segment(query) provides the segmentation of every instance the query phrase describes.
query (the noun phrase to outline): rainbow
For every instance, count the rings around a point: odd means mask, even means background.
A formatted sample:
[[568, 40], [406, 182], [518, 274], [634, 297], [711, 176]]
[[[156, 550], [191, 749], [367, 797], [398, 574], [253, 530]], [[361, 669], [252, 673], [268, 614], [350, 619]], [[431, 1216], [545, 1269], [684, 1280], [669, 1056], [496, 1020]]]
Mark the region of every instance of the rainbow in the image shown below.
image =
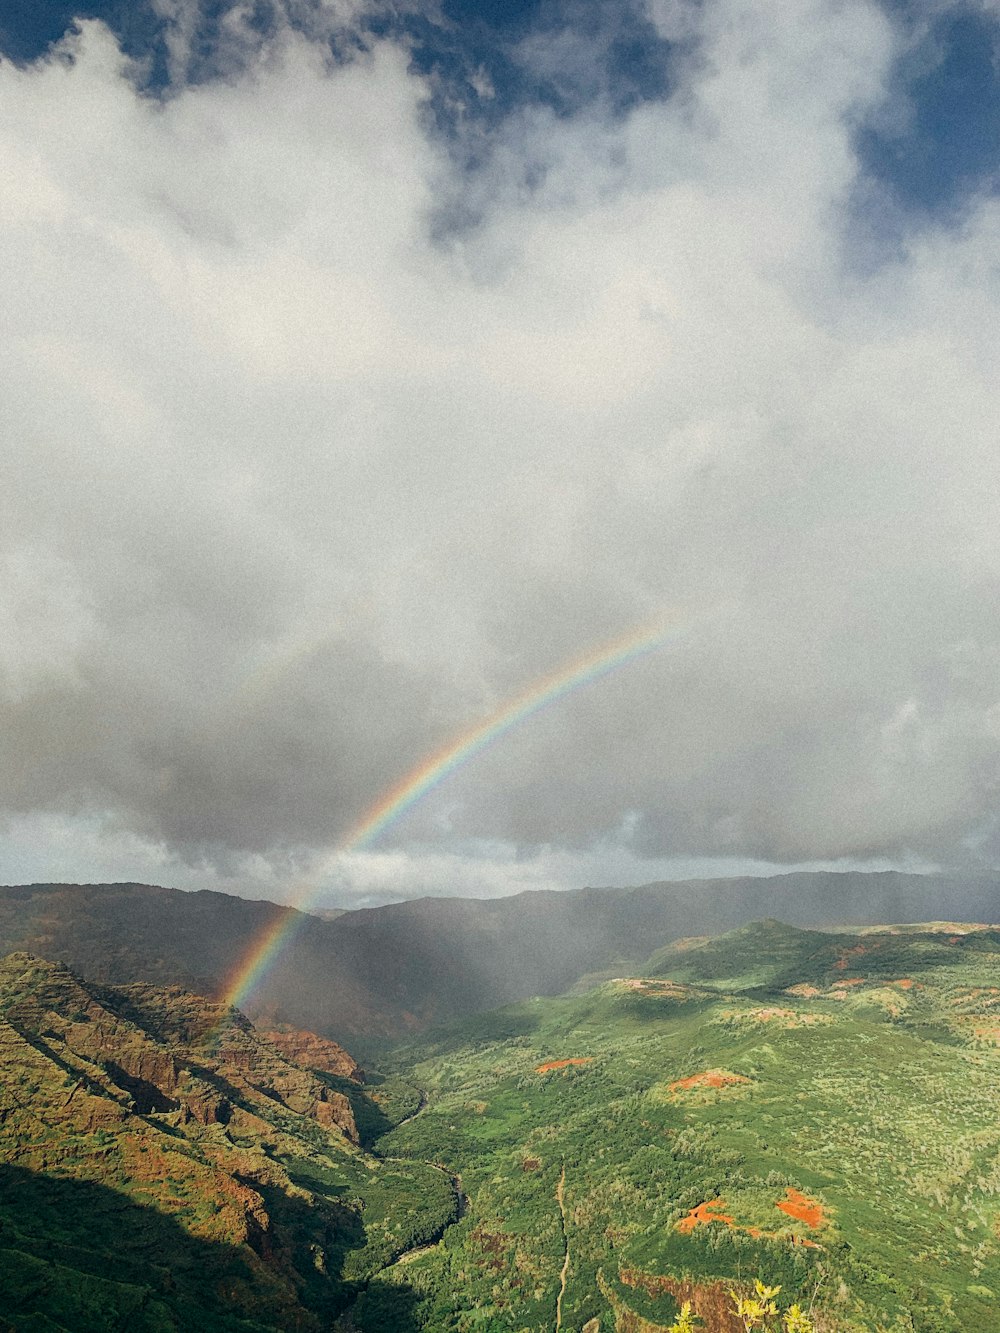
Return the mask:
[[[607, 643], [540, 679], [485, 720], [433, 753], [388, 790], [338, 843], [331, 856], [367, 847], [428, 793], [516, 726], [576, 691], [661, 648], [678, 637], [681, 631], [659, 622]], [[319, 890], [315, 881], [322, 875], [322, 867], [292, 907], [284, 909], [256, 940], [229, 981], [223, 998], [225, 1003], [241, 1007], [305, 920], [304, 913]]]

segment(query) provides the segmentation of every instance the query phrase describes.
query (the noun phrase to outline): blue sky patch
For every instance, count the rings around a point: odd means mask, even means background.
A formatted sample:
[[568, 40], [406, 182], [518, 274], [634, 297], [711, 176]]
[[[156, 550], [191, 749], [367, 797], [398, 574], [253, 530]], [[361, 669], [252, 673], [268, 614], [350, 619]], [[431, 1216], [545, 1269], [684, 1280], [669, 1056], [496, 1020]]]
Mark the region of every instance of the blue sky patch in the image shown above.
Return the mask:
[[865, 168], [906, 212], [937, 215], [951, 213], [971, 193], [995, 189], [1000, 158], [1000, 72], [998, 68], [1000, 24], [981, 12], [962, 8], [942, 16], [907, 50], [895, 73], [894, 116], [877, 126], [862, 127], [857, 143]]
[[[391, 6], [367, 19], [364, 31], [345, 34], [334, 55], [349, 58], [368, 34], [406, 41], [414, 68], [427, 78], [431, 91], [430, 113], [437, 132], [458, 144], [466, 170], [474, 170], [488, 148], [489, 136], [522, 108], [541, 105], [559, 117], [571, 117], [597, 105], [605, 114], [622, 115], [644, 101], [663, 99], [671, 93], [677, 52], [659, 36], [639, 2], [626, 0], [443, 0], [442, 6]], [[857, 130], [856, 143], [864, 174], [879, 187], [869, 198], [866, 227], [888, 239], [931, 217], [948, 218], [972, 194], [995, 189], [1000, 148], [1000, 24], [979, 8], [957, 5], [930, 22], [924, 7], [905, 0], [887, 0], [891, 14], [911, 36], [894, 72], [892, 106]], [[59, 0], [0, 0], [0, 50], [21, 63], [37, 59], [70, 28], [74, 17], [101, 18], [113, 30], [129, 55], [144, 60], [147, 91], [159, 92], [169, 85], [164, 21], [147, 0], [95, 0], [87, 5]], [[232, 70], [232, 52], [220, 61], [220, 23], [233, 6], [232, 0], [203, 0], [185, 75], [187, 83], [203, 83]], [[273, 29], [280, 0], [260, 0], [244, 19], [249, 48]]]

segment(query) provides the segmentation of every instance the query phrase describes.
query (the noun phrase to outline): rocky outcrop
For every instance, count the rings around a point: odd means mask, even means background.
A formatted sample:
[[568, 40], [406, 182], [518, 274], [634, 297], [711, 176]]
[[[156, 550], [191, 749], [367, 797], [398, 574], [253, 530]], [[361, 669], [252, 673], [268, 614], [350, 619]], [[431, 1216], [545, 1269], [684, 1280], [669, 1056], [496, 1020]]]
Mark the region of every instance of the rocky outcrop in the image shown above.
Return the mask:
[[242, 1013], [179, 989], [136, 985], [120, 988], [87, 986], [65, 966], [15, 952], [0, 963], [0, 1049], [18, 1045], [25, 1059], [40, 1061], [41, 1070], [61, 1069], [72, 1086], [88, 1087], [102, 1096], [88, 1118], [179, 1114], [181, 1123], [191, 1121], [204, 1126], [229, 1124], [235, 1111], [265, 1124], [275, 1102], [296, 1115], [309, 1118], [333, 1134], [357, 1145], [358, 1133], [348, 1097], [330, 1088], [295, 1056], [297, 1049], [307, 1053], [316, 1068], [355, 1080], [361, 1071], [344, 1049], [309, 1032], [277, 1033], [277, 1041], [258, 1033]]
[[12, 1024], [0, 1020], [0, 1134], [6, 1135], [17, 1124], [22, 1145], [34, 1159], [36, 1152], [46, 1157], [53, 1129], [67, 1124], [78, 1125], [87, 1133], [116, 1128], [126, 1121], [131, 1112], [121, 1102], [105, 1095], [85, 1067], [72, 1071], [54, 1062], [44, 1042], [34, 1041]]
[[310, 1070], [297, 1063], [271, 1040], [252, 1029], [233, 1028], [223, 1032], [218, 1041], [215, 1067], [237, 1091], [243, 1091], [251, 1098], [262, 1095], [280, 1103], [296, 1114], [311, 1118], [327, 1129], [341, 1133], [355, 1145], [360, 1140], [349, 1100], [344, 1094], [328, 1087]]
[[[39, 1265], [38, 1290], [48, 1290], [50, 1261], [68, 1288], [53, 1293], [52, 1310], [81, 1312], [116, 1291], [108, 1327], [191, 1327], [190, 1311], [206, 1309], [204, 1326], [271, 1328], [320, 1333], [350, 1294], [340, 1276], [340, 1256], [365, 1241], [361, 1203], [321, 1184], [366, 1175], [351, 1104], [332, 1076], [297, 1063], [291, 1044], [270, 1042], [241, 1012], [176, 987], [94, 985], [65, 967], [21, 952], [0, 960], [0, 1274], [18, 1264]], [[300, 1032], [295, 1041], [311, 1048], [317, 1063], [356, 1073], [357, 1067], [340, 1048]], [[159, 1296], [149, 1303], [150, 1321], [132, 1322], [147, 1277]], [[20, 1231], [12, 1222], [11, 1188], [19, 1191]], [[117, 1269], [120, 1249], [132, 1255]], [[34, 1279], [23, 1288], [33, 1302]]]
[[313, 1033], [289, 1027], [266, 1031], [263, 1035], [288, 1058], [301, 1066], [357, 1082], [364, 1082], [364, 1073], [353, 1058], [337, 1043]]

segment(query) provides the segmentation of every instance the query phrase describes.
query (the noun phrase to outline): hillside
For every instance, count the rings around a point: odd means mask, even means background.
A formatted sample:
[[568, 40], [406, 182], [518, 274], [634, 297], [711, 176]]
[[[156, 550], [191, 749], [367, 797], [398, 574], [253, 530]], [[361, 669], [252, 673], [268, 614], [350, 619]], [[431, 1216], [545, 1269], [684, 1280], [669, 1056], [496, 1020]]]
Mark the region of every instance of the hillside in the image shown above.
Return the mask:
[[259, 1031], [245, 1016], [174, 987], [98, 984], [23, 952], [0, 961], [0, 1328], [22, 1333], [100, 1333], [112, 1326], [154, 1333], [208, 1328], [237, 1333], [332, 1329], [339, 1333], [581, 1333], [664, 1333], [686, 1299], [703, 1319], [705, 1333], [741, 1333], [728, 1294], [759, 1275], [811, 1310], [815, 1333], [949, 1333], [997, 1328], [1000, 1299], [1000, 1135], [995, 1092], [1000, 1075], [1000, 930], [955, 922], [820, 933], [767, 919], [710, 939], [684, 939], [657, 952], [647, 970], [607, 980], [586, 995], [538, 998], [472, 1017], [384, 1052], [381, 1072], [364, 1075], [341, 1047], [308, 1031]]
[[[325, 917], [309, 916], [248, 1003], [251, 1015], [354, 1042], [396, 1037], [533, 995], [562, 993], [586, 974], [632, 970], [655, 949], [681, 937], [715, 934], [775, 914], [799, 927], [953, 918], [1000, 921], [1000, 893], [992, 881], [886, 874], [792, 874], [770, 878], [653, 884], [631, 889], [585, 889], [569, 892], [535, 892], [494, 900], [430, 898]], [[84, 975], [113, 984], [136, 982], [182, 985], [204, 994], [218, 995], [260, 935], [291, 909], [210, 892], [185, 893], [165, 888], [129, 884], [16, 886], [0, 890], [0, 952], [21, 949], [68, 964]]]
[[[528, 1330], [570, 1329], [659, 1331], [670, 1323], [682, 1299], [691, 1299], [710, 1333], [739, 1333], [726, 1293], [756, 1274], [782, 1285], [782, 1299], [810, 1305], [818, 1333], [949, 1333], [1000, 1328], [1000, 1125], [995, 1110], [1000, 1061], [1000, 931], [956, 925], [824, 936], [765, 921], [710, 942], [688, 942], [659, 964], [662, 975], [611, 979], [586, 996], [534, 1000], [477, 1018], [396, 1051], [391, 1063], [428, 1090], [427, 1110], [379, 1141], [382, 1152], [432, 1156], [463, 1176], [469, 1210], [437, 1246], [388, 1274], [419, 1295], [416, 1316], [427, 1329], [472, 1329], [472, 1307], [482, 1328]], [[382, 1328], [375, 1292], [353, 1312], [357, 1328]]]
[[[0, 961], [0, 1322], [3, 1329], [100, 1333], [112, 1327], [161, 1332], [209, 1328], [237, 1333], [324, 1329], [397, 1253], [434, 1235], [456, 1213], [456, 1191], [446, 1174], [427, 1163], [382, 1163], [357, 1147], [360, 1135], [389, 1125], [416, 1106], [416, 1093], [401, 1084], [365, 1090], [347, 1053], [309, 1034], [281, 1033], [272, 1041], [240, 1014], [175, 988], [95, 986], [61, 966], [19, 952]], [[398, 1309], [405, 1314], [407, 1300], [396, 1292]]]

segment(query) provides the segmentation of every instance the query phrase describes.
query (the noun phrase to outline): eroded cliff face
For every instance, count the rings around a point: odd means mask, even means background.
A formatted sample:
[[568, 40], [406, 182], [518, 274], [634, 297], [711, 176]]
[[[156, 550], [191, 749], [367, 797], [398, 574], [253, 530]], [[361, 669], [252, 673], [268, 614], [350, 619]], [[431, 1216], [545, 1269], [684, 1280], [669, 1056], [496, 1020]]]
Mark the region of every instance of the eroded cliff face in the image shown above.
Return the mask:
[[[274, 1102], [357, 1144], [359, 1135], [347, 1096], [328, 1087], [293, 1057], [295, 1042], [286, 1042], [284, 1051], [235, 1010], [206, 1001], [182, 989], [145, 986], [93, 987], [81, 982], [67, 967], [15, 952], [0, 964], [0, 1011], [9, 1026], [50, 1059], [73, 1070], [127, 1111], [139, 1115], [172, 1115], [181, 1123], [191, 1119], [205, 1125], [266, 1120]], [[313, 1036], [319, 1068], [329, 1063], [356, 1073], [358, 1068], [342, 1049]], [[309, 1048], [311, 1034], [295, 1034], [302, 1049]]]
[[358, 1144], [358, 1132], [349, 1100], [343, 1093], [329, 1088], [308, 1069], [297, 1063], [269, 1040], [252, 1030], [248, 1031], [230, 1030], [219, 1040], [218, 1072], [224, 1075], [231, 1085], [250, 1099], [261, 1096], [277, 1101], [296, 1114], [311, 1118], [324, 1127], [341, 1133], [353, 1144]]
[[353, 1058], [337, 1043], [314, 1033], [290, 1027], [264, 1031], [263, 1035], [286, 1056], [295, 1063], [311, 1070], [316, 1070], [357, 1082], [364, 1082], [364, 1072]]
[[[311, 1229], [311, 1265], [357, 1223], [353, 1216], [293, 1184], [282, 1162], [314, 1151], [353, 1154], [359, 1138], [349, 1099], [293, 1058], [294, 1044], [286, 1039], [279, 1048], [235, 1009], [210, 1003], [179, 988], [92, 986], [64, 966], [17, 952], [0, 961], [0, 1166], [96, 1182], [175, 1217], [191, 1237], [246, 1249], [250, 1275], [245, 1305], [251, 1311], [260, 1285], [273, 1315], [286, 1311], [289, 1327], [305, 1327], [297, 1313], [296, 1287], [302, 1279], [271, 1202], [278, 1199], [283, 1212], [298, 1199]], [[307, 1034], [295, 1034], [299, 1046], [310, 1049], [318, 1064], [358, 1073], [346, 1052]]]

